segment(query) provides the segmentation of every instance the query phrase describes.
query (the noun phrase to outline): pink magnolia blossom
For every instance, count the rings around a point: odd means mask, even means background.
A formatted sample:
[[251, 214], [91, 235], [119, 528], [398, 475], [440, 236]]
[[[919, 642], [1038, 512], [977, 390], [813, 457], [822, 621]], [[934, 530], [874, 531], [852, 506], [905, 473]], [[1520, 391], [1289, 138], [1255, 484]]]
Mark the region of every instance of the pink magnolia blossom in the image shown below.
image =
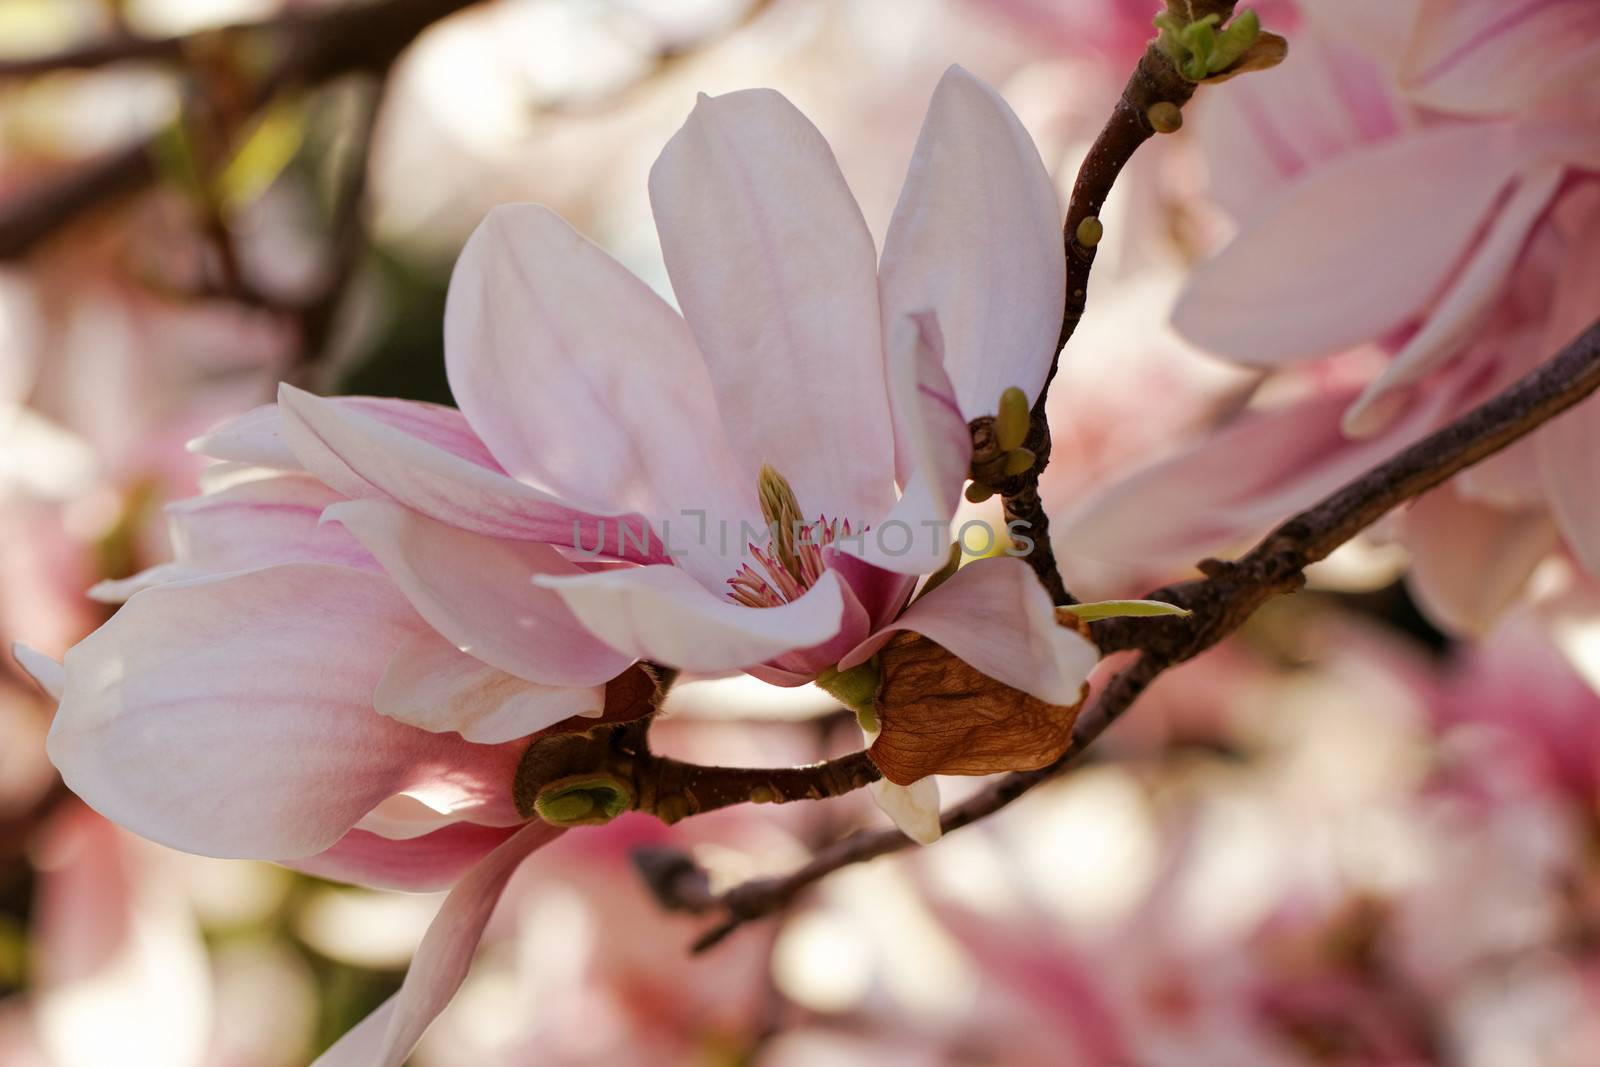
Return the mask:
[[[1179, 560], [1243, 541], [1518, 378], [1576, 336], [1600, 311], [1592, 248], [1600, 228], [1600, 68], [1594, 61], [1598, 8], [1586, 2], [1503, 4], [1461, 2], [1360, 4], [1302, 3], [1308, 21], [1285, 65], [1211, 96], [1196, 127], [1211, 160], [1214, 194], [1240, 225], [1235, 238], [1195, 272], [1174, 313], [1179, 332], [1206, 349], [1274, 374], [1276, 387], [1213, 437], [1080, 502], [1064, 517], [1062, 537], [1088, 555]], [[1559, 535], [1592, 573], [1600, 563], [1600, 525], [1587, 464], [1598, 416], [1592, 404], [1463, 476], [1407, 512], [1397, 530], [1419, 558], [1411, 582], [1443, 625], [1480, 632], [1510, 603]], [[1158, 499], [1170, 510], [1174, 496], [1203, 495], [1208, 505], [1171, 524], [1134, 523]]]
[[[463, 980], [475, 944], [513, 870], [560, 830], [516, 814], [510, 784], [530, 734], [601, 710], [605, 683], [642, 658], [702, 674], [738, 670], [790, 686], [866, 662], [896, 630], [918, 630], [994, 678], [1057, 704], [1074, 704], [1096, 653], [1055, 611], [1025, 560], [999, 557], [972, 564], [912, 603], [916, 579], [943, 564], [970, 456], [969, 419], [996, 412], [1003, 390], [1040, 391], [1059, 324], [1064, 277], [1057, 197], [1025, 131], [993, 90], [954, 68], [937, 89], [881, 259], [821, 135], [777, 93], [758, 90], [702, 100], [652, 172], [651, 189], [669, 270], [686, 318], [542, 207], [499, 208], [469, 241], [454, 275], [446, 321], [447, 366], [461, 410], [368, 398], [325, 400], [284, 385], [277, 405], [252, 412], [195, 444], [216, 459], [201, 497], [172, 508], [176, 560], [98, 592], [127, 605], [58, 664], [25, 648], [17, 656], [60, 703], [48, 750], [69, 785], [97, 810], [152, 840], [208, 855], [270, 859], [329, 877], [409, 889], [454, 885], [396, 998], [330, 1050], [323, 1063], [399, 1064]], [[937, 796], [930, 779], [908, 789], [880, 786], [879, 802], [921, 839], [937, 836]], [[773, 509], [819, 520], [765, 540]]]

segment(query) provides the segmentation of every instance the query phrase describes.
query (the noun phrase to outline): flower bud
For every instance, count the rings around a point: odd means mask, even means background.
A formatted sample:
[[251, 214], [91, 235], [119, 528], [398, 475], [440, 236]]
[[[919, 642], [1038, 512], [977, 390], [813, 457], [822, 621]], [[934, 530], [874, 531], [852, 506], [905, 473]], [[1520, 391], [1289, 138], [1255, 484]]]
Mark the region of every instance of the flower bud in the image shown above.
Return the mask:
[[996, 440], [1002, 451], [1008, 452], [1020, 447], [1026, 439], [1031, 426], [1031, 416], [1026, 395], [1020, 388], [1013, 386], [1003, 391], [1000, 398], [995, 425]]

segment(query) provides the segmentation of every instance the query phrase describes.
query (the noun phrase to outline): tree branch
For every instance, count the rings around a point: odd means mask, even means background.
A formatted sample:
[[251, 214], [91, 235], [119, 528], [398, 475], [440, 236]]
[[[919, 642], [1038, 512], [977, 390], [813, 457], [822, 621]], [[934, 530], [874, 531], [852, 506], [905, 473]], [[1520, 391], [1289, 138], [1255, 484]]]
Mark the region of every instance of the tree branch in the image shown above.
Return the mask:
[[[1110, 619], [1092, 626], [1102, 651], [1138, 650], [1137, 659], [1117, 673], [1086, 707], [1076, 723], [1070, 747], [1054, 764], [1036, 771], [1011, 773], [941, 816], [946, 834], [993, 814], [1068, 767], [1125, 712], [1162, 672], [1203, 652], [1239, 628], [1269, 598], [1300, 589], [1304, 570], [1393, 509], [1521, 438], [1600, 389], [1600, 321], [1596, 322], [1551, 360], [1492, 399], [1404, 450], [1278, 527], [1236, 562], [1204, 561], [1205, 578], [1153, 591], [1149, 597], [1179, 602], [1194, 612], [1189, 618]], [[895, 830], [859, 831], [817, 852], [807, 864], [789, 874], [746, 882], [719, 895], [677, 898], [657, 893], [664, 904], [695, 913], [721, 912], [723, 918], [695, 943], [695, 952], [711, 947], [746, 922], [779, 912], [815, 882], [844, 867], [896, 852], [914, 843]]]
[[[1059, 571], [1050, 537], [1048, 516], [1038, 492], [1039, 479], [1051, 456], [1051, 435], [1045, 410], [1049, 387], [1059, 367], [1061, 351], [1070, 340], [1086, 308], [1089, 280], [1103, 228], [1098, 219], [1117, 179], [1138, 149], [1157, 132], [1151, 110], [1160, 107], [1176, 117], [1198, 87], [1178, 70], [1172, 59], [1152, 41], [1131, 74], [1109, 117], [1081, 164], [1069, 201], [1063, 232], [1067, 270], [1063, 319], [1049, 374], [1034, 404], [1026, 446], [1038, 458], [1030, 469], [1010, 477], [992, 475], [998, 454], [986, 447], [975, 422], [973, 477], [1002, 495], [1007, 524], [1018, 524], [1036, 542], [1026, 558], [1057, 605], [1074, 603]], [[1233, 0], [1196, 0], [1188, 5], [1191, 19], [1217, 14], [1223, 22], [1233, 15]]]

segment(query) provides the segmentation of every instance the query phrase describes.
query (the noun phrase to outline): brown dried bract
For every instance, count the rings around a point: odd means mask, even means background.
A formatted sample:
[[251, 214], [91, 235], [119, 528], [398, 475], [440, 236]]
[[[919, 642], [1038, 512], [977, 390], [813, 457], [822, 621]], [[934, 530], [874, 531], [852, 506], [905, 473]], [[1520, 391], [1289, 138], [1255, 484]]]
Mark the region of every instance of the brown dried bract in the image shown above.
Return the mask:
[[901, 633], [880, 652], [881, 686], [877, 702], [881, 733], [868, 752], [888, 780], [904, 786], [930, 774], [976, 775], [1037, 769], [1051, 764], [1066, 751], [1082, 700], [1070, 707], [1049, 704], [987, 677], [934, 642], [914, 633]]

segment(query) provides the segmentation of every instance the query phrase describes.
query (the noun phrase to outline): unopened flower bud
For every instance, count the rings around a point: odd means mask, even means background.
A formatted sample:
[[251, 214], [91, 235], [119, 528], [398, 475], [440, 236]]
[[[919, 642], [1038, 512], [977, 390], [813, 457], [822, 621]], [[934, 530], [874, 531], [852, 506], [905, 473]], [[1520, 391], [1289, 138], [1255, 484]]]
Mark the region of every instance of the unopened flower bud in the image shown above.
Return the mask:
[[1037, 458], [1034, 452], [1026, 448], [1017, 448], [1006, 455], [1003, 469], [1006, 476], [1016, 476], [1024, 473], [1033, 467]]
[[1003, 391], [1000, 398], [995, 425], [996, 440], [1002, 451], [1010, 451], [1019, 448], [1026, 440], [1031, 424], [1031, 417], [1026, 394], [1018, 387], [1012, 386]]
[[553, 825], [566, 827], [605, 824], [634, 807], [634, 795], [631, 787], [621, 779], [608, 774], [574, 776], [552, 782], [539, 792], [534, 804], [535, 810], [540, 818]]
[[1181, 108], [1170, 101], [1158, 101], [1147, 110], [1147, 118], [1151, 126], [1157, 133], [1170, 134], [1179, 130], [1184, 122]]
[[1104, 234], [1104, 225], [1097, 216], [1088, 216], [1080, 221], [1075, 231], [1075, 237], [1078, 244], [1085, 248], [1093, 248], [1098, 245]]

